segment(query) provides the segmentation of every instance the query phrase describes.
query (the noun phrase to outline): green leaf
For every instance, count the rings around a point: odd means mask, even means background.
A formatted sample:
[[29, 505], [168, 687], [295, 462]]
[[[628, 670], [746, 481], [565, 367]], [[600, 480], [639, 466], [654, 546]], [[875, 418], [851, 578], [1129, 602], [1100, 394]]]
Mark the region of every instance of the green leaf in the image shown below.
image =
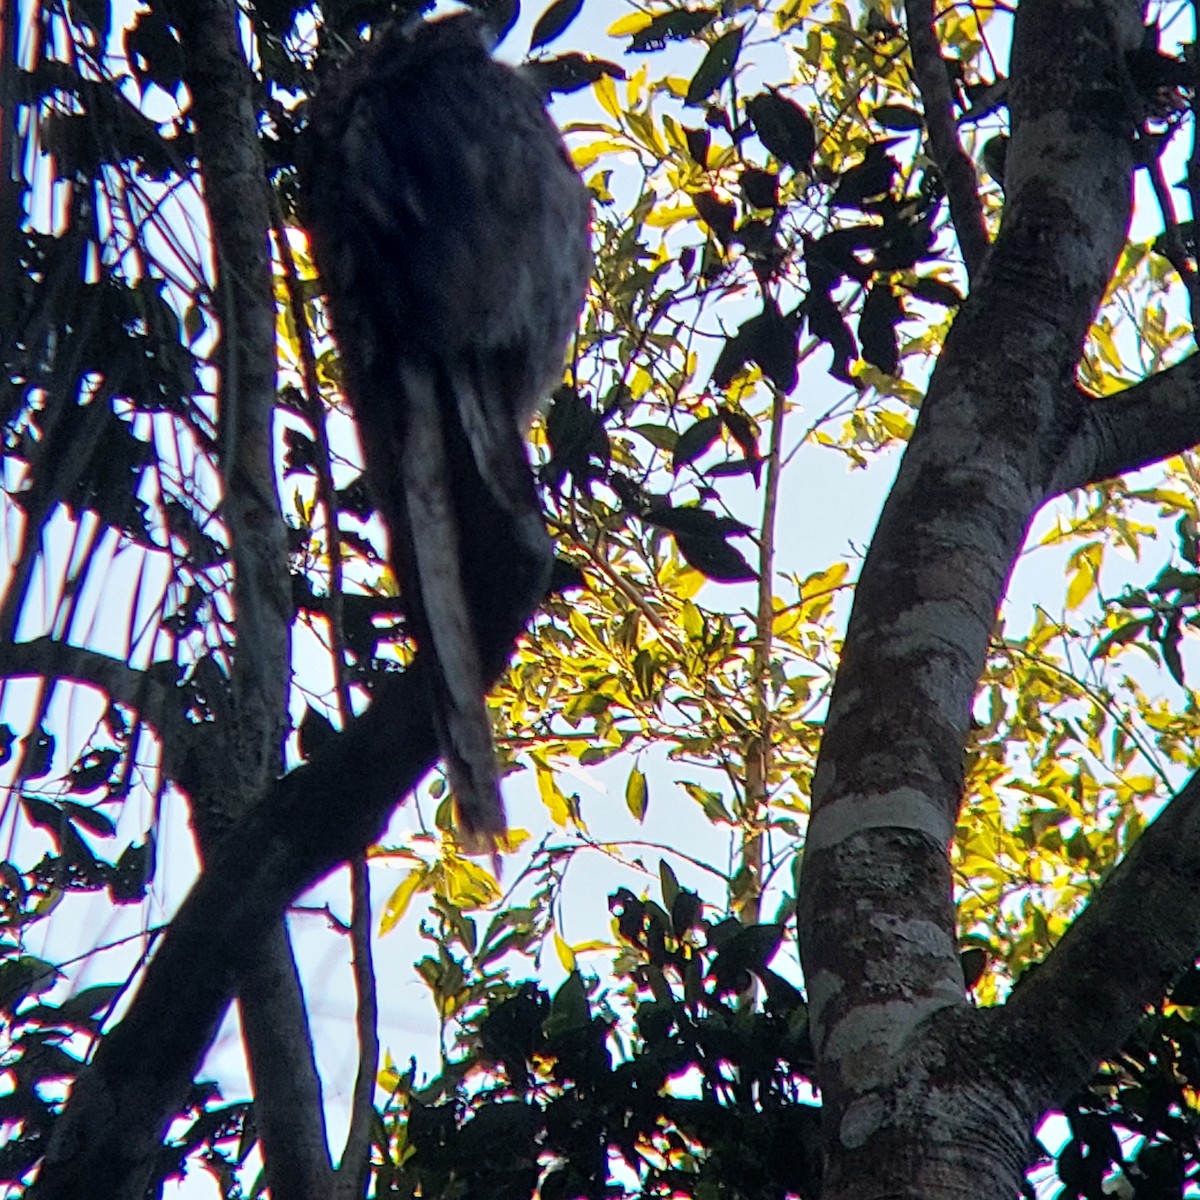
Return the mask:
[[544, 11], [535, 24], [531, 37], [529, 49], [534, 50], [546, 45], [560, 36], [578, 16], [583, 6], [583, 0], [555, 0], [552, 4]]
[[681, 890], [678, 880], [673, 870], [665, 858], [660, 860], [659, 875], [664, 908], [669, 911], [672, 909]]
[[631, 770], [628, 776], [625, 790], [625, 800], [627, 808], [639, 823], [645, 820], [648, 804], [648, 787], [645, 774], [635, 765]]
[[882, 127], [898, 131], [909, 131], [923, 128], [924, 118], [921, 113], [910, 107], [898, 104], [885, 104], [876, 107], [872, 114], [875, 121]]
[[688, 87], [685, 99], [687, 105], [700, 105], [729, 78], [740, 50], [743, 37], [743, 29], [735, 26], [719, 37], [710, 47]]
[[708, 416], [698, 420], [680, 434], [675, 444], [672, 460], [672, 470], [677, 473], [684, 466], [693, 462], [704, 454], [712, 445], [720, 435], [723, 424], [721, 416]]
[[582, 975], [577, 971], [571, 973], [553, 996], [549, 1014], [542, 1027], [548, 1039], [585, 1027], [590, 1019], [586, 988]]

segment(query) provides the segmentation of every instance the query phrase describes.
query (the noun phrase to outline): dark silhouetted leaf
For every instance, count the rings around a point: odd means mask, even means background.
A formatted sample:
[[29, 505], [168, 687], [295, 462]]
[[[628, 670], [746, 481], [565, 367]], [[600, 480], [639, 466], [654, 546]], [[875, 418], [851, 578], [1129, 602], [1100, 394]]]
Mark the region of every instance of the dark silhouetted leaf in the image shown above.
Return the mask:
[[61, 976], [61, 972], [52, 964], [31, 955], [20, 955], [4, 959], [0, 964], [0, 1007], [12, 1012], [22, 1000], [31, 995], [36, 995], [51, 989]]
[[816, 134], [811, 120], [801, 107], [771, 88], [748, 99], [745, 107], [750, 120], [761, 142], [776, 159], [798, 171], [806, 173], [810, 171], [816, 147]]
[[1180, 614], [1175, 613], [1167, 623], [1159, 640], [1164, 661], [1172, 677], [1180, 686], [1184, 686], [1184, 670], [1179, 647], [1182, 638]]
[[144, 843], [133, 843], [124, 850], [108, 873], [108, 889], [115, 903], [133, 903], [142, 901], [154, 872], [155, 841], [151, 832]]
[[743, 29], [735, 26], [722, 35], [711, 45], [689, 85], [685, 98], [685, 104], [700, 105], [729, 78], [739, 53], [743, 36]]
[[683, 937], [688, 931], [698, 926], [703, 912], [703, 905], [698, 893], [685, 889], [679, 889], [669, 906], [673, 930], [677, 938]]
[[108, 781], [121, 756], [118, 750], [111, 748], [90, 751], [74, 764], [68, 777], [68, 786], [72, 792], [86, 792], [104, 786]]
[[1005, 170], [1009, 141], [1008, 135], [998, 134], [989, 139], [982, 147], [981, 157], [984, 168], [1000, 187], [1004, 187]]
[[704, 454], [720, 435], [723, 423], [719, 416], [708, 416], [698, 420], [680, 434], [675, 444], [672, 463], [673, 472], [677, 472], [684, 466], [693, 462]]
[[745, 167], [741, 173], [739, 183], [744, 196], [751, 207], [759, 209], [775, 209], [779, 207], [778, 176], [772, 172], [752, 167]]
[[67, 800], [61, 800], [59, 804], [64, 815], [71, 822], [103, 837], [112, 837], [116, 830], [115, 825], [111, 818], [100, 809], [91, 807]]
[[676, 532], [675, 538], [680, 554], [689, 565], [713, 581], [729, 583], [757, 580], [757, 574], [740, 552], [723, 539]]
[[712, 229], [713, 233], [722, 244], [727, 244], [731, 239], [736, 220], [736, 206], [730, 202], [723, 201], [712, 191], [694, 194], [691, 199], [702, 220]]
[[881, 278], [871, 288], [863, 305], [858, 325], [858, 331], [862, 357], [887, 375], [896, 375], [899, 370], [899, 361], [896, 326], [904, 315], [902, 305], [887, 281]]
[[686, 8], [669, 10], [658, 15], [645, 27], [632, 35], [628, 52], [635, 53], [653, 52], [663, 49], [669, 41], [680, 41], [693, 37], [705, 30], [719, 15], [719, 8], [714, 7], [691, 9]]
[[590, 481], [605, 475], [610, 458], [610, 442], [601, 417], [575, 388], [564, 386], [556, 390], [546, 421], [546, 433], [551, 455], [542, 470], [542, 478], [555, 493], [560, 489], [567, 475], [571, 475], [576, 485], [586, 490]]
[[777, 951], [784, 932], [783, 926], [775, 924], [760, 924], [741, 928], [732, 934], [722, 945], [709, 971], [720, 991], [737, 990], [736, 979], [743, 973], [759, 974], [767, 967]]
[[908, 131], [921, 129], [924, 124], [924, 119], [921, 113], [907, 106], [898, 104], [884, 104], [875, 108], [872, 114], [874, 120], [884, 128], [900, 131]]
[[285, 428], [283, 435], [284, 445], [284, 454], [283, 467], [285, 475], [298, 474], [314, 474], [317, 452], [316, 443], [306, 432], [294, 427]]
[[871, 144], [867, 149], [861, 162], [841, 173], [828, 202], [833, 207], [861, 208], [869, 201], [889, 193], [894, 179], [899, 169], [898, 163], [887, 151], [895, 143], [893, 139], [885, 139]]
[[706, 128], [691, 128], [685, 127], [683, 131], [689, 154], [696, 163], [702, 167], [706, 166], [708, 151], [711, 139], [711, 132]]
[[756, 461], [759, 457], [757, 435], [749, 418], [744, 414], [727, 406], [721, 406], [718, 411], [727, 429], [747, 459]]
[[797, 358], [797, 342], [800, 326], [800, 312], [783, 315], [771, 301], [764, 307], [764, 311], [745, 322], [723, 348], [714, 367], [712, 381], [719, 388], [727, 388], [746, 363], [754, 361], [762, 370], [764, 375], [784, 393], [791, 393], [798, 381]]
[[908, 288], [911, 295], [920, 300], [949, 307], [956, 307], [962, 303], [963, 297], [956, 287], [952, 284], [933, 277], [918, 277]]
[[557, 94], [570, 94], [592, 84], [604, 76], [624, 80], [626, 72], [620, 66], [607, 60], [571, 52], [562, 55], [524, 64], [521, 74], [529, 80], [544, 98]]
[[583, 0], [555, 0], [537, 20], [531, 35], [529, 50], [535, 50], [546, 45], [560, 36], [578, 16], [583, 6]]
[[836, 378], [845, 382], [853, 382], [848, 366], [857, 355], [854, 338], [836, 303], [826, 294], [811, 292], [804, 303], [810, 333], [829, 345], [834, 354], [829, 372]]
[[21, 767], [21, 777], [25, 780], [41, 778], [50, 773], [56, 742], [55, 738], [43, 726], [25, 738], [24, 757]]

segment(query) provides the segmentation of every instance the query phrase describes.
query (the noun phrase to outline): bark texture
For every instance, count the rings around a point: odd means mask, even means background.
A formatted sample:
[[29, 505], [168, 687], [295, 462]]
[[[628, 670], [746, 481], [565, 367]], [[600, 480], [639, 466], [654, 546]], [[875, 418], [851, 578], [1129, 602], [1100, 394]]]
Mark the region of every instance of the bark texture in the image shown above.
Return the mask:
[[[275, 312], [270, 263], [270, 191], [259, 135], [254, 79], [244, 53], [236, 3], [225, 0], [203, 0], [180, 8], [178, 27], [217, 268], [214, 302], [221, 319], [219, 429], [225, 515], [233, 562], [237, 642], [230, 668], [227, 712], [194, 745], [182, 784], [188, 793], [202, 858], [209, 858], [227, 828], [254, 804], [282, 769], [288, 715], [291, 606], [287, 535], [275, 482], [273, 423], [275, 404]], [[260, 953], [241, 977], [239, 1000], [267, 1181], [276, 1200], [299, 1200], [327, 1195], [332, 1181], [320, 1085], [304, 999], [285, 924], [281, 920], [260, 945]]]
[[[1135, 122], [1124, 55], [1139, 44], [1142, 15], [1137, 4], [1022, 0], [1015, 22], [1010, 95], [1012, 126], [1002, 224], [939, 358], [921, 415], [862, 571], [814, 782], [813, 809], [801, 882], [800, 937], [823, 1100], [827, 1164], [825, 1198], [1015, 1196], [1031, 1150], [1030, 1131], [1048, 1104], [1084, 1082], [1101, 1054], [1119, 1044], [1141, 1009], [1197, 948], [1195, 920], [1180, 920], [1179, 939], [1156, 949], [1160, 970], [1141, 978], [1083, 1034], [1046, 1059], [1024, 1035], [1036, 1028], [1040, 1047], [1061, 1034], [1070, 1002], [1051, 1019], [1031, 1024], [1022, 1011], [1054, 1012], [1049, 981], [1009, 1008], [982, 1013], [967, 1007], [959, 963], [948, 853], [963, 795], [963, 757], [973, 697], [1006, 583], [1034, 513], [1058, 489], [1128, 465], [1111, 437], [1121, 409], [1081, 396], [1074, 383], [1084, 341], [1126, 239], [1131, 210]], [[1164, 445], [1144, 436], [1123, 451], [1131, 458]], [[1158, 405], [1169, 408], [1171, 389], [1160, 383]]]

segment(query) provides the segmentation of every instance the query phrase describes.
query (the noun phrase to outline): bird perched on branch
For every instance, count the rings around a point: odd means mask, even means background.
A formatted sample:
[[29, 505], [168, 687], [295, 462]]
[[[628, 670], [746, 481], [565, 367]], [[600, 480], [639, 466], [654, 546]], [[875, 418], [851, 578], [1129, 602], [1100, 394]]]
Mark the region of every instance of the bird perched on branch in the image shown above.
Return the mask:
[[560, 381], [566, 349], [577, 322], [590, 270], [590, 201], [535, 88], [516, 71], [491, 58], [488, 25], [475, 13], [395, 26], [378, 35], [320, 90], [311, 107], [302, 204], [342, 360], [345, 388], [359, 425], [370, 488], [389, 532], [391, 557], [422, 658], [430, 662], [435, 725], [467, 849], [487, 853], [505, 828], [484, 683], [500, 670], [508, 645], [546, 593], [552, 557], [522, 438], [539, 404]]

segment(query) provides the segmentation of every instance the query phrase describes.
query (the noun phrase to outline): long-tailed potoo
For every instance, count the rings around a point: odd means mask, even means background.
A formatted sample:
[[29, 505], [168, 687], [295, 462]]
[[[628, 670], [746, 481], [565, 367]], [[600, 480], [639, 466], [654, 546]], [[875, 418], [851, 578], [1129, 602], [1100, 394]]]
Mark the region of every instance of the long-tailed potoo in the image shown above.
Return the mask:
[[487, 852], [505, 827], [484, 686], [502, 664], [487, 660], [486, 647], [510, 643], [513, 606], [527, 618], [544, 595], [552, 559], [522, 439], [537, 408], [560, 380], [565, 352], [579, 315], [590, 269], [588, 196], [532, 83], [491, 57], [485, 22], [471, 13], [396, 26], [378, 35], [321, 89], [311, 105], [302, 209], [327, 297], [332, 330], [341, 350], [344, 385], [360, 430], [369, 485], [388, 530], [394, 567], [418, 648], [433, 664], [432, 704], [442, 754], [468, 849]]

